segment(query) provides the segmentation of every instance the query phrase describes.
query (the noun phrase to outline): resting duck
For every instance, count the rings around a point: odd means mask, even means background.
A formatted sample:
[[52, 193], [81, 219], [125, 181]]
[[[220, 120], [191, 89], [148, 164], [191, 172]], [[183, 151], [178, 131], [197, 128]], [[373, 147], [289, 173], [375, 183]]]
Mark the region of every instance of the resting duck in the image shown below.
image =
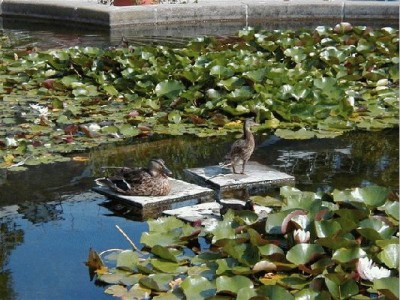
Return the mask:
[[244, 174], [245, 166], [247, 162], [251, 156], [254, 150], [255, 146], [255, 142], [254, 137], [250, 129], [254, 125], [258, 125], [251, 119], [246, 119], [243, 125], [243, 131], [244, 133], [242, 138], [234, 142], [231, 147], [230, 152], [224, 157], [224, 161], [219, 165], [223, 167], [231, 166], [233, 173], [237, 174], [236, 167], [241, 161], [242, 167], [241, 174]]
[[171, 187], [168, 178], [172, 173], [166, 166], [162, 159], [156, 158], [158, 159], [151, 159], [148, 164], [147, 168], [131, 168], [123, 167], [114, 175], [110, 177], [100, 178], [95, 180], [98, 185], [107, 186], [112, 190], [118, 193], [126, 195], [147, 196], [164, 196], [170, 193]]

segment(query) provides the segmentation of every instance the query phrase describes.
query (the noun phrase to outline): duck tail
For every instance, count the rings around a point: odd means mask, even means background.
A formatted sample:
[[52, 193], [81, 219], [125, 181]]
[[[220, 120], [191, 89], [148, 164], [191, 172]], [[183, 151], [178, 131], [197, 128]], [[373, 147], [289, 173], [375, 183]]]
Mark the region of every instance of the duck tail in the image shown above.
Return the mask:
[[109, 178], [105, 177], [101, 178], [98, 178], [94, 180], [97, 185], [100, 186], [105, 186], [110, 187], [110, 183], [111, 185], [112, 183]]
[[219, 167], [223, 168], [226, 167], [231, 167], [232, 163], [231, 161], [231, 157], [228, 155], [226, 155], [223, 159], [223, 161], [219, 163]]

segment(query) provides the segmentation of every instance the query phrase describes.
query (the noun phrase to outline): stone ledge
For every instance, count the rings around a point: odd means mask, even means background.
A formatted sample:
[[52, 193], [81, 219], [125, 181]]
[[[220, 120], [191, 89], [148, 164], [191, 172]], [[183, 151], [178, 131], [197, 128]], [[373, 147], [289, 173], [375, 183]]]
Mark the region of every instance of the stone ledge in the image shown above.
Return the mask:
[[200, 0], [196, 3], [182, 4], [168, 4], [118, 7], [102, 5], [93, 2], [45, 0], [37, 0], [33, 3], [29, 0], [0, 0], [0, 16], [8, 16], [31, 17], [54, 20], [63, 20], [112, 27], [133, 24], [143, 25], [210, 22], [232, 21], [243, 22], [248, 25], [261, 21], [268, 22], [276, 20], [317, 18], [326, 19], [333, 19], [339, 21], [365, 19], [399, 20], [399, 2], [373, 1], [364, 2], [338, 0], [340, 1], [279, 0], [257, 1], [246, 0], [240, 1], [222, 1]]

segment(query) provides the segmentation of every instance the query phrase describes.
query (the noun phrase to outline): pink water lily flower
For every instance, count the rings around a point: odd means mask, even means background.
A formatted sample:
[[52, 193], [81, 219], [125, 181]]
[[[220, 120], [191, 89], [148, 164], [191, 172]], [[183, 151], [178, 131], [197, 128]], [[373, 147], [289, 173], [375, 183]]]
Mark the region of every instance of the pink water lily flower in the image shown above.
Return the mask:
[[296, 229], [293, 233], [294, 240], [298, 243], [307, 243], [310, 239], [310, 232], [302, 229]]
[[390, 270], [387, 269], [383, 267], [379, 267], [371, 260], [367, 258], [369, 257], [359, 258], [357, 265], [357, 271], [359, 275], [361, 278], [369, 281], [373, 281], [374, 279], [378, 279], [385, 278], [390, 276]]

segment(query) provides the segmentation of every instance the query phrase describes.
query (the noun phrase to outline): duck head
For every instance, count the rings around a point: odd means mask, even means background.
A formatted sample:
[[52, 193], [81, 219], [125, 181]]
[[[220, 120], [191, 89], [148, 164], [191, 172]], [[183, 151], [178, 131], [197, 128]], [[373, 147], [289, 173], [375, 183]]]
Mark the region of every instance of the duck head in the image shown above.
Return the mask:
[[161, 175], [165, 177], [173, 175], [172, 174], [172, 172], [166, 167], [165, 162], [161, 159], [157, 158], [155, 159], [151, 159], [148, 165], [148, 168], [149, 172], [152, 176], [156, 176]]

